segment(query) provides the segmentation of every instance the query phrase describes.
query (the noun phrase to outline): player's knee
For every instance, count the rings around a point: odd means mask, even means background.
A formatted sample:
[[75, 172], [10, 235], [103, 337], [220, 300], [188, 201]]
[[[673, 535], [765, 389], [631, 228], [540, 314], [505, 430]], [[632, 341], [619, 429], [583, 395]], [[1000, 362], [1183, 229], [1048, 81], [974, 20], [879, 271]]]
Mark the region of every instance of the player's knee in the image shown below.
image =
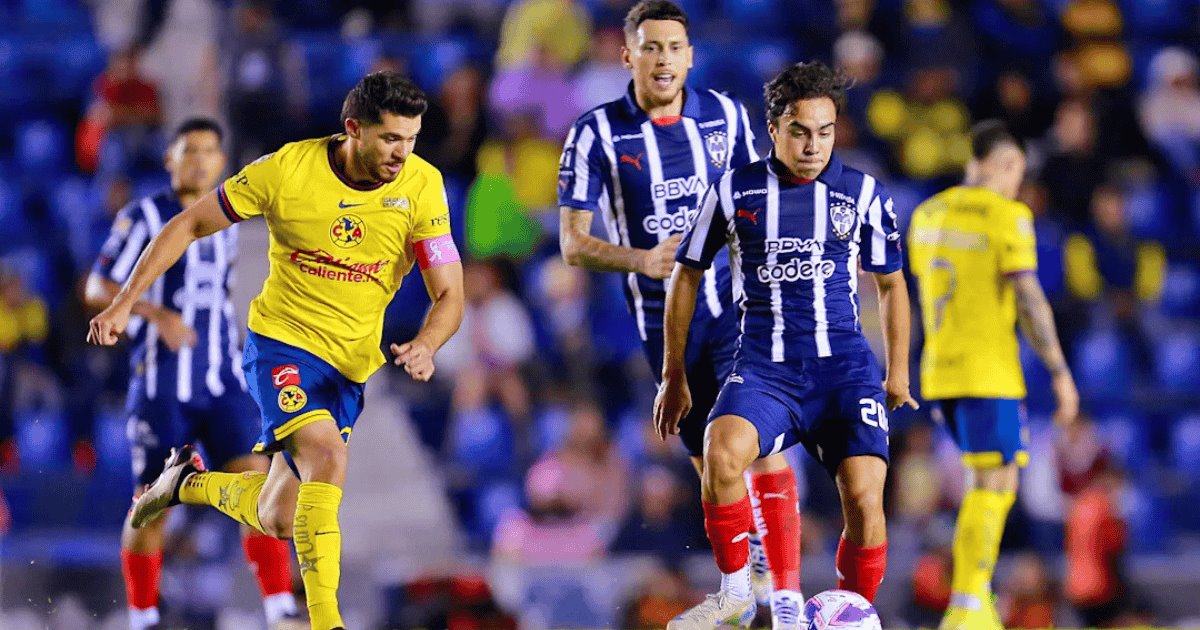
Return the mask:
[[741, 455], [728, 445], [724, 444], [712, 443], [706, 450], [703, 462], [703, 475], [718, 485], [723, 485], [740, 482], [746, 467], [746, 463]]
[[867, 480], [863, 480], [859, 482], [844, 485], [842, 489], [842, 500], [844, 508], [848, 515], [853, 515], [860, 521], [883, 516], [883, 486]]
[[262, 532], [267, 535], [279, 539], [291, 539], [293, 535], [292, 531], [294, 518], [294, 514], [288, 514], [281, 510], [270, 510], [264, 513], [260, 510], [260, 523], [262, 527]]
[[347, 461], [347, 450], [343, 443], [320, 443], [306, 447], [296, 459], [297, 466], [300, 470], [302, 481], [318, 481], [340, 485], [340, 480], [344, 477]]

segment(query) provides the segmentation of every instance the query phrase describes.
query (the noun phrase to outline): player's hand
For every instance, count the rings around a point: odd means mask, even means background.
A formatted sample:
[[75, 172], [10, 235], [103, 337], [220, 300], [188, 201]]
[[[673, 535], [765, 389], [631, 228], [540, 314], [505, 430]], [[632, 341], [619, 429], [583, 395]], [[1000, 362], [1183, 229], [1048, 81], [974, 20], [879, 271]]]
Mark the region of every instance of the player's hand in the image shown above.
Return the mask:
[[886, 400], [889, 411], [894, 411], [902, 406], [907, 405], [915, 410], [919, 409], [920, 405], [910, 394], [908, 382], [901, 382], [892, 380], [884, 381], [884, 388], [886, 395]]
[[418, 337], [407, 343], [399, 345], [394, 343], [390, 345], [390, 349], [394, 356], [394, 365], [403, 366], [406, 372], [414, 380], [420, 382], [428, 382], [436, 369], [433, 362], [434, 350], [428, 343]]
[[660, 387], [654, 403], [653, 421], [656, 432], [660, 439], [665, 441], [668, 435], [678, 435], [678, 425], [682, 418], [691, 410], [692, 402], [686, 376], [681, 375], [678, 377], [665, 379]]
[[197, 335], [194, 329], [185, 323], [179, 313], [168, 309], [160, 309], [153, 318], [158, 330], [159, 336], [171, 351], [177, 353], [183, 347], [194, 347], [197, 343]]
[[682, 234], [677, 233], [670, 236], [652, 249], [643, 251], [640, 273], [655, 279], [664, 279], [670, 276], [674, 268], [676, 251], [682, 239]]
[[1069, 426], [1078, 419], [1080, 402], [1077, 388], [1069, 371], [1064, 370], [1052, 378], [1052, 386], [1058, 405], [1053, 416], [1054, 422], [1061, 427]]
[[90, 321], [87, 342], [94, 345], [111, 346], [116, 344], [121, 333], [125, 332], [130, 316], [131, 307], [121, 304], [113, 303]]

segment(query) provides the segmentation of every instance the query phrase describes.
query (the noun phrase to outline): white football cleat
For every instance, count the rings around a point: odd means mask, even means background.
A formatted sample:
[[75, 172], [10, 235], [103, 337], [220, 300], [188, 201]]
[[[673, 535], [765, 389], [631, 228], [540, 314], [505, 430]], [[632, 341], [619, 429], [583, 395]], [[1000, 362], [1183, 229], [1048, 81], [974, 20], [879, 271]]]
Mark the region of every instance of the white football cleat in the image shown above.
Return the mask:
[[757, 607], [753, 597], [743, 600], [737, 600], [722, 592], [707, 595], [704, 601], [673, 619], [667, 625], [667, 630], [712, 630], [719, 627], [726, 627], [744, 630], [749, 628], [757, 613]]

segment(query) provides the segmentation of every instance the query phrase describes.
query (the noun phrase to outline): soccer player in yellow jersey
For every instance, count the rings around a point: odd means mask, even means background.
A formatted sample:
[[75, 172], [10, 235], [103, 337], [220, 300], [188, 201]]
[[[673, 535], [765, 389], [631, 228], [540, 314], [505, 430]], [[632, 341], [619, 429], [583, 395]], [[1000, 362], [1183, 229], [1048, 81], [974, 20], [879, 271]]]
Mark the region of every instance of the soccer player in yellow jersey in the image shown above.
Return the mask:
[[415, 262], [419, 265], [433, 304], [422, 328], [411, 342], [390, 345], [395, 361], [416, 381], [428, 381], [434, 371], [434, 355], [459, 327], [463, 310], [462, 266], [449, 231], [448, 208], [440, 172], [412, 152], [428, 102], [419, 88], [395, 73], [368, 74], [347, 96], [341, 113], [345, 134], [291, 143], [252, 163], [164, 225], [142, 255], [132, 275], [107, 309], [91, 321], [88, 338], [91, 343], [111, 346], [125, 329], [136, 301], [196, 240], [255, 215], [264, 215], [270, 235], [270, 274], [251, 306], [243, 363], [249, 389], [261, 409], [263, 429], [255, 451], [273, 454], [269, 473], [207, 473], [192, 447], [174, 449], [157, 481], [136, 501], [130, 520], [135, 529], [155, 520], [165, 508], [177, 504], [208, 505], [267, 534], [295, 541], [313, 630], [344, 628], [337, 602], [341, 541], [338, 514], [347, 459], [345, 443], [363, 406], [364, 381], [385, 361], [379, 349], [385, 308]]
[[1019, 468], [1027, 461], [1022, 401], [1026, 392], [1019, 359], [1015, 324], [1019, 325], [1050, 373], [1058, 405], [1054, 420], [1063, 425], [1074, 421], [1078, 413], [1078, 395], [1055, 331], [1051, 310], [1036, 276], [1036, 253], [1031, 210], [1015, 199], [1027, 165], [1021, 142], [996, 120], [979, 123], [972, 131], [972, 156], [964, 184], [939, 193], [914, 210], [908, 239], [911, 268], [918, 281], [925, 339], [921, 368], [923, 397], [931, 401], [962, 450], [969, 487], [960, 509], [953, 545], [954, 561], [951, 602], [940, 628], [968, 630], [1002, 628], [992, 601], [990, 583], [1007, 514], [1015, 498]]

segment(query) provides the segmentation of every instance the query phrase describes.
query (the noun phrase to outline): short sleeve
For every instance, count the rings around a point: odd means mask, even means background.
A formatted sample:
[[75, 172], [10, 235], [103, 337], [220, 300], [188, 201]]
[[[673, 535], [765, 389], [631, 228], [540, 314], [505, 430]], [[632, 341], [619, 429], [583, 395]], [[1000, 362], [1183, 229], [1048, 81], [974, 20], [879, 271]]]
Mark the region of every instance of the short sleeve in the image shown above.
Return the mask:
[[442, 176], [437, 170], [431, 167], [428, 181], [415, 200], [416, 205], [413, 228], [410, 235], [410, 239], [419, 267], [423, 270], [444, 264], [461, 261], [450, 231], [450, 219], [448, 202]]
[[263, 214], [268, 210], [282, 183], [284, 171], [281, 162], [281, 152], [275, 152], [261, 157], [247, 165], [243, 169], [220, 184], [217, 190], [218, 200], [226, 216], [234, 223]]
[[1009, 210], [1001, 215], [995, 225], [996, 244], [998, 249], [999, 269], [1002, 274], [1010, 274], [1037, 270], [1036, 238], [1034, 230], [1032, 212], [1025, 204], [1014, 202], [1008, 205]]
[[592, 211], [601, 211], [600, 200], [604, 189], [606, 164], [603, 155], [602, 145], [594, 126], [590, 124], [591, 116], [586, 116], [578, 121], [570, 131], [564, 145], [559, 164], [558, 197], [559, 206]]
[[119, 211], [110, 229], [109, 234], [92, 269], [92, 273], [108, 279], [119, 284], [124, 283], [127, 279], [142, 251], [150, 239], [149, 229], [138, 206], [132, 205]]
[[676, 262], [698, 269], [708, 269], [712, 265], [714, 257], [729, 240], [728, 221], [721, 199], [728, 191], [731, 179], [727, 176], [708, 188], [702, 201], [700, 209], [695, 218], [687, 227], [676, 254]]
[[731, 169], [740, 167], [759, 160], [759, 156], [754, 146], [755, 137], [746, 108], [738, 102], [737, 108], [739, 113], [738, 132], [732, 151], [729, 167]]
[[900, 237], [893, 201], [882, 184], [878, 182], [875, 195], [866, 210], [866, 221], [860, 233], [860, 245], [862, 252], [862, 267], [867, 272], [886, 274], [900, 270], [903, 265]]

